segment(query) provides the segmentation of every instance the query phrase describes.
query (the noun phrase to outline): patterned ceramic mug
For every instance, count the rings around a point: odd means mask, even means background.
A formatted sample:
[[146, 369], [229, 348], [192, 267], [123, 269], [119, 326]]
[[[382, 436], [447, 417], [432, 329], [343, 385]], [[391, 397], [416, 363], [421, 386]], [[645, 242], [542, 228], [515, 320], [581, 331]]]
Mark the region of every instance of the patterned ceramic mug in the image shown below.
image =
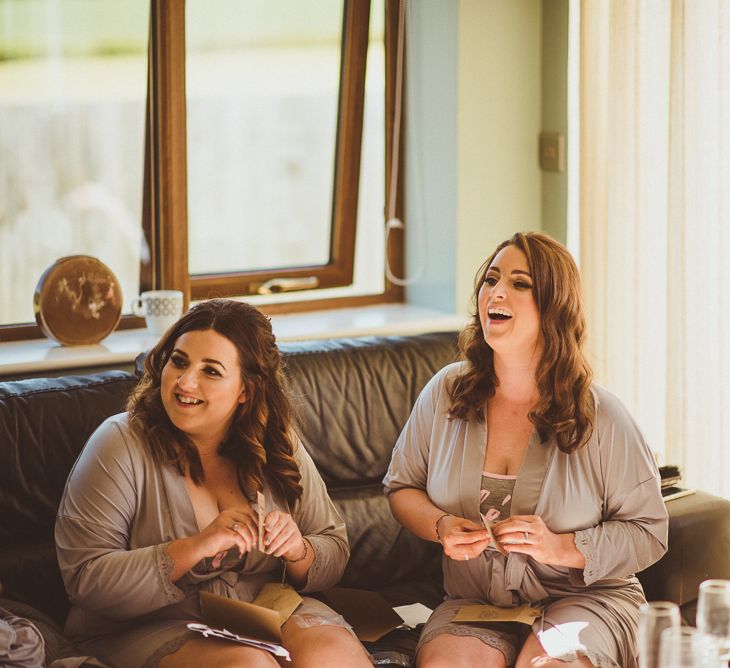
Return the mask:
[[135, 316], [144, 317], [149, 331], [154, 335], [159, 336], [178, 320], [182, 313], [183, 305], [183, 292], [176, 290], [154, 290], [144, 292], [132, 301], [132, 310]]

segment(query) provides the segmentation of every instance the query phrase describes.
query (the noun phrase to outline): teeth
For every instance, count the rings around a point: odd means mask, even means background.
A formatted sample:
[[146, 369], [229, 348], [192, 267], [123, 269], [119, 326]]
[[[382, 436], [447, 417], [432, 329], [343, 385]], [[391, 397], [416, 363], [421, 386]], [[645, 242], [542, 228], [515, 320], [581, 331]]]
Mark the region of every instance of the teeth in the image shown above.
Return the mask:
[[203, 402], [201, 401], [191, 397], [186, 397], [182, 395], [177, 395], [178, 400], [182, 403], [187, 404], [198, 404]]
[[513, 316], [512, 312], [504, 308], [491, 308], [487, 311], [489, 315], [503, 315], [507, 317], [511, 317]]

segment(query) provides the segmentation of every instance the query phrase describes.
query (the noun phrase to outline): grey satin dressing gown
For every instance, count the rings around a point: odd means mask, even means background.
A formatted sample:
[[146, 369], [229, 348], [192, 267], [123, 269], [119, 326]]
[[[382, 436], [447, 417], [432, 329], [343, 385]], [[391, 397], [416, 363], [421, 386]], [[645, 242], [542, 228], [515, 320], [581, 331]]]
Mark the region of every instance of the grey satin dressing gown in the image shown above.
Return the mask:
[[[205, 570], [201, 563], [174, 584], [170, 578], [173, 563], [165, 551], [169, 541], [199, 533], [196, 517], [183, 478], [173, 466], [158, 467], [147, 448], [128, 425], [127, 413], [108, 418], [91, 436], [70, 474], [58, 513], [55, 532], [59, 565], [72, 606], [65, 626], [68, 636], [108, 664], [125, 668], [156, 665], [162, 657], [177, 650], [186, 640], [203, 637], [186, 629], [187, 622], [200, 620], [198, 591], [205, 590], [240, 600], [251, 601], [265, 583], [281, 580], [282, 560], [255, 550], [245, 555], [242, 563], [230, 570]], [[303, 495], [290, 513], [314, 549], [315, 557], [302, 593], [318, 591], [334, 585], [343, 573], [349, 554], [345, 525], [330, 500], [324, 484], [305, 448], [298, 442], [294, 455], [302, 476]], [[307, 597], [294, 614], [320, 616], [340, 626], [343, 620], [316, 599]], [[274, 501], [266, 488], [267, 506]], [[290, 512], [282, 502], [276, 506]]]
[[[508, 608], [522, 603], [547, 603], [543, 616], [532, 627], [551, 656], [569, 661], [583, 655], [602, 668], [634, 668], [636, 664], [635, 636], [639, 605], [645, 601], [642, 588], [634, 574], [658, 560], [667, 549], [668, 518], [660, 490], [658, 471], [652, 454], [635, 422], [618, 399], [602, 387], [592, 387], [596, 403], [595, 429], [587, 445], [569, 456], [558, 449], [554, 441], [542, 443], [534, 430], [514, 487], [510, 515], [540, 515], [549, 529], [557, 533], [575, 532], [575, 544], [587, 560], [584, 570], [542, 565], [526, 555], [515, 553], [503, 556], [490, 546], [478, 559], [457, 562], [443, 555], [442, 566], [446, 599], [428, 622], [421, 639], [431, 639], [464, 602], [485, 602]], [[462, 363], [455, 363], [439, 371], [422, 391], [397, 442], [384, 483], [386, 494], [405, 488], [424, 489], [434, 504], [445, 511], [479, 522], [479, 495], [487, 442], [485, 422], [447, 418], [450, 402], [446, 386], [458, 375]], [[511, 638], [504, 642], [490, 643], [502, 650], [510, 663], [519, 649]]]

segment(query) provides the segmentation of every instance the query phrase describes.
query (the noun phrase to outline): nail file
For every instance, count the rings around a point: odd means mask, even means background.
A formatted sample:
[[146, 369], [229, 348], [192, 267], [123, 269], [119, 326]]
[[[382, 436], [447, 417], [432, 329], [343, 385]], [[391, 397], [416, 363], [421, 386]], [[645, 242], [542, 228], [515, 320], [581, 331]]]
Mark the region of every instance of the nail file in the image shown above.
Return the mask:
[[261, 492], [257, 492], [257, 503], [258, 525], [258, 550], [265, 553], [264, 536], [265, 501], [265, 497]]

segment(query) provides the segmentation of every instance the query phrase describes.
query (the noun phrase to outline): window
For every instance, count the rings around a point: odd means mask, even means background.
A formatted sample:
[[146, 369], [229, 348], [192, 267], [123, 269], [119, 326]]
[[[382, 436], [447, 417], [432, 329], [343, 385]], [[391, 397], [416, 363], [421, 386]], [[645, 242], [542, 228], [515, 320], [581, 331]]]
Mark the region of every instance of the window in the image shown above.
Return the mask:
[[[145, 0], [44, 2], [39, 0], [0, 0], [0, 325], [34, 321], [33, 294], [42, 272], [62, 256], [81, 254], [95, 255], [109, 266], [120, 281], [124, 295], [130, 299], [139, 290], [139, 267], [148, 259], [141, 236], [140, 217], [142, 198], [149, 3]], [[1, 338], [41, 336], [36, 327], [0, 328]]]
[[[291, 284], [326, 289], [355, 284], [354, 296], [326, 300], [328, 305], [400, 300], [402, 292], [382, 279], [388, 148], [392, 131], [398, 3], [391, 0], [321, 0], [301, 4], [286, 0], [221, 0], [212, 7], [202, 0], [136, 1], [55, 0], [0, 0], [0, 129], [0, 219], [0, 341], [41, 335], [35, 326], [15, 324], [33, 320], [32, 291], [42, 272], [60, 256], [82, 253], [97, 256], [120, 278], [126, 307], [140, 290], [156, 287], [182, 289], [190, 299], [280, 292]], [[402, 253], [400, 235], [391, 235], [390, 261], [398, 270]], [[121, 326], [143, 326], [142, 321], [125, 314]], [[301, 301], [269, 310], [304, 308]]]

